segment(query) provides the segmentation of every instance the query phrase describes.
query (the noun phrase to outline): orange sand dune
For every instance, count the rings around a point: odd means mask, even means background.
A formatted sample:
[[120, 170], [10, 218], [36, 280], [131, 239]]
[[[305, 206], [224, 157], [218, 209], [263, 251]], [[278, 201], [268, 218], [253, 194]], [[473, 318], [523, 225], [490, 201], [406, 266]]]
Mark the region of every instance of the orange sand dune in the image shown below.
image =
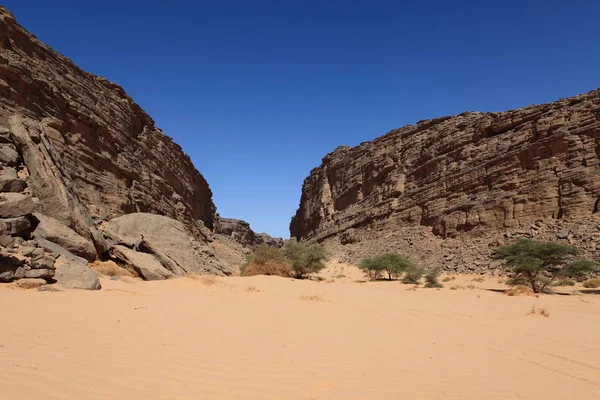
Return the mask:
[[[452, 290], [448, 287], [471, 284], [470, 278], [446, 283], [444, 290], [418, 289], [397, 282], [357, 283], [350, 281], [322, 282], [302, 281], [273, 277], [183, 279], [158, 282], [120, 281], [103, 280], [102, 292], [72, 291], [57, 293], [17, 290], [5, 285], [0, 288], [0, 399], [438, 399], [600, 399], [600, 295], [570, 296], [511, 297], [478, 288]], [[546, 308], [551, 316], [527, 315], [533, 306]], [[494, 287], [496, 280], [473, 284], [478, 287]]]

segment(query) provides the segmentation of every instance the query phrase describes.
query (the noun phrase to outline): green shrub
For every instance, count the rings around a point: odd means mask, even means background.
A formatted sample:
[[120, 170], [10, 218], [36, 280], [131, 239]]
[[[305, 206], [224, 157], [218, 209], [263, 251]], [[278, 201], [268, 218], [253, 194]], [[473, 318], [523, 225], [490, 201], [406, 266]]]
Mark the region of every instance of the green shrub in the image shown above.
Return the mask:
[[586, 260], [575, 261], [565, 265], [566, 261], [572, 256], [578, 254], [578, 248], [549, 242], [543, 243], [531, 239], [521, 238], [511, 245], [503, 246], [496, 249], [494, 259], [504, 260], [504, 265], [512, 270], [512, 282], [518, 281], [526, 283], [536, 293], [543, 292], [559, 278], [580, 278], [595, 270], [596, 266], [594, 262]]
[[425, 274], [425, 287], [428, 288], [441, 288], [443, 287], [442, 283], [439, 282], [439, 277], [441, 273], [441, 272], [439, 268], [435, 268], [430, 270]]
[[369, 277], [372, 280], [378, 279], [383, 273], [387, 274], [387, 279], [390, 280], [399, 276], [408, 269], [414, 266], [414, 263], [408, 258], [402, 255], [395, 253], [386, 253], [376, 257], [364, 259], [359, 265], [359, 266]]
[[600, 278], [592, 278], [583, 282], [583, 286], [586, 288], [599, 288], [600, 286]]
[[370, 280], [377, 280], [381, 278], [383, 272], [380, 265], [376, 262], [374, 258], [364, 258], [360, 263], [358, 267], [365, 273]]
[[309, 245], [297, 242], [294, 238], [286, 242], [283, 249], [285, 255], [291, 263], [293, 276], [298, 279], [303, 279], [308, 277], [312, 274], [317, 273], [326, 267], [324, 263], [329, 257], [324, 247], [319, 245]]
[[405, 273], [402, 279], [402, 283], [407, 284], [416, 284], [418, 285], [425, 272], [423, 268], [415, 264], [414, 263], [411, 267], [407, 268]]
[[291, 275], [291, 264], [284, 254], [280, 249], [268, 246], [269, 245], [259, 245], [251, 254], [247, 256], [246, 261], [240, 268], [241, 273], [243, 276], [264, 275], [272, 275], [288, 277]]

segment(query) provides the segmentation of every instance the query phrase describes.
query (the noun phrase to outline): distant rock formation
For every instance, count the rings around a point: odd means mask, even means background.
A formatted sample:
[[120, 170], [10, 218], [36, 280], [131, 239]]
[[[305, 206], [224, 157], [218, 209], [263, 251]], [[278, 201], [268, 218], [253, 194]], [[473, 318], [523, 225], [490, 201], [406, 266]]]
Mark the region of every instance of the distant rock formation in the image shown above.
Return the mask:
[[[505, 236], [542, 234], [553, 240], [577, 240], [575, 230], [585, 236], [583, 247], [597, 256], [600, 227], [594, 222], [600, 215], [600, 89], [588, 93], [548, 104], [499, 113], [466, 112], [457, 116], [424, 121], [392, 131], [381, 137], [353, 148], [341, 147], [324, 157], [321, 166], [314, 169], [304, 183], [299, 208], [290, 225], [291, 235], [303, 240], [316, 241], [343, 246], [339, 251], [357, 257], [380, 250], [402, 250], [423, 261], [448, 268], [460, 264], [474, 265], [473, 270], [490, 269], [489, 247]], [[463, 259], [447, 249], [453, 243], [466, 244], [460, 252], [465, 253], [472, 244], [472, 254]]]
[[216, 225], [215, 232], [225, 236], [229, 237], [236, 242], [246, 247], [253, 247], [264, 244], [274, 247], [282, 247], [284, 243], [283, 238], [274, 238], [265, 233], [258, 234], [254, 232], [246, 221], [235, 219], [218, 217]]

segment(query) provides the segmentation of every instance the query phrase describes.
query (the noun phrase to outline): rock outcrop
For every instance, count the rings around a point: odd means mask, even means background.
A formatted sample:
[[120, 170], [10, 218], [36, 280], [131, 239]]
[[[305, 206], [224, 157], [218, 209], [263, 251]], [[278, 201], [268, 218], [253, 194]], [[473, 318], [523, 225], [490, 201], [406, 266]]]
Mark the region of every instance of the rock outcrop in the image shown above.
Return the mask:
[[[467, 112], [456, 116], [424, 121], [392, 131], [381, 137], [353, 148], [341, 147], [324, 157], [322, 165], [312, 171], [304, 183], [300, 206], [290, 225], [291, 235], [303, 240], [326, 242], [355, 258], [381, 250], [402, 250], [423, 261], [448, 268], [459, 258], [443, 248], [457, 241], [472, 250], [463, 262], [469, 265], [481, 256], [482, 260], [475, 270], [489, 270], [488, 248], [507, 236], [534, 235], [558, 241], [559, 232], [586, 231], [583, 248], [597, 253], [599, 228], [595, 221], [600, 215], [600, 90], [543, 105], [537, 105], [500, 113]], [[564, 233], [564, 239], [577, 240], [572, 233]]]
[[[155, 127], [154, 122], [118, 85], [84, 71], [26, 31], [8, 10], [0, 7], [0, 233], [8, 236], [7, 243], [15, 238], [34, 243], [57, 259], [57, 268], [43, 276], [32, 271], [28, 274], [55, 280], [65, 288], [98, 288], [97, 276], [86, 265], [94, 260], [115, 258], [123, 266], [136, 264], [135, 260], [152, 257], [164, 271], [144, 275], [139, 268], [131, 268], [145, 279], [162, 278], [190, 273], [231, 274], [238, 259], [243, 257], [238, 247], [215, 243], [216, 210], [208, 184], [179, 146]], [[130, 236], [147, 235], [148, 225], [129, 225], [115, 237], [114, 229], [121, 216], [129, 214], [162, 216], [158, 227], [177, 230], [161, 232], [165, 236], [172, 233], [177, 242], [168, 246], [153, 229], [141, 247], [129, 242]], [[15, 278], [16, 268], [2, 267], [2, 279], [9, 281]], [[13, 251], [19, 252], [17, 247], [0, 248], [10, 261]]]
[[[42, 212], [68, 226], [84, 237], [91, 239], [90, 229], [98, 222], [133, 212], [147, 212], [165, 215], [183, 222], [193, 234], [201, 236], [214, 225], [215, 209], [208, 184], [179, 146], [155, 127], [153, 120], [117, 85], [81, 70], [69, 60], [38, 40], [19, 25], [6, 9], [0, 7], [0, 117], [0, 135], [6, 135], [7, 130], [15, 139], [31, 175], [31, 186], [39, 199]], [[0, 143], [0, 159], [7, 167], [19, 163], [17, 150]]]
[[111, 220], [101, 225], [102, 230], [111, 244], [109, 252], [112, 258], [146, 280], [166, 279], [175, 276], [181, 276], [187, 274], [209, 274], [225, 275], [230, 273], [229, 268], [225, 267], [215, 256], [213, 251], [202, 243], [196, 240], [188, 234], [183, 223], [167, 217], [148, 213], [132, 213]]
[[246, 221], [235, 219], [218, 217], [214, 232], [228, 237], [245, 247], [253, 247], [265, 244], [266, 245], [279, 248], [283, 246], [284, 242], [283, 238], [274, 238], [265, 233], [258, 233], [254, 232]]

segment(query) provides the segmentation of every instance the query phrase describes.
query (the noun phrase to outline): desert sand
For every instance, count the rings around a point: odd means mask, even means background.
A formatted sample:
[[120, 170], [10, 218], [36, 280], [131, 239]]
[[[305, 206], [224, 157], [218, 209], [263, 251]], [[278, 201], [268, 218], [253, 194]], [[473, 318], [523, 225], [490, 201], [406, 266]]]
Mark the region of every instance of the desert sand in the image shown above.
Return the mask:
[[[600, 399], [600, 296], [592, 294], [580, 296], [542, 295], [538, 297], [510, 297], [487, 289], [502, 288], [495, 277], [479, 283], [466, 276], [445, 283], [445, 289], [418, 289], [396, 282], [358, 283], [350, 266], [338, 265], [328, 270], [340, 278], [320, 282], [261, 276], [245, 278], [185, 277], [166, 281], [142, 282], [127, 278], [114, 281], [103, 277], [101, 291], [36, 292], [17, 289], [10, 285], [0, 286], [0, 300], [4, 306], [0, 318], [0, 399], [455, 399]], [[533, 307], [547, 309], [549, 316], [528, 314]]]

